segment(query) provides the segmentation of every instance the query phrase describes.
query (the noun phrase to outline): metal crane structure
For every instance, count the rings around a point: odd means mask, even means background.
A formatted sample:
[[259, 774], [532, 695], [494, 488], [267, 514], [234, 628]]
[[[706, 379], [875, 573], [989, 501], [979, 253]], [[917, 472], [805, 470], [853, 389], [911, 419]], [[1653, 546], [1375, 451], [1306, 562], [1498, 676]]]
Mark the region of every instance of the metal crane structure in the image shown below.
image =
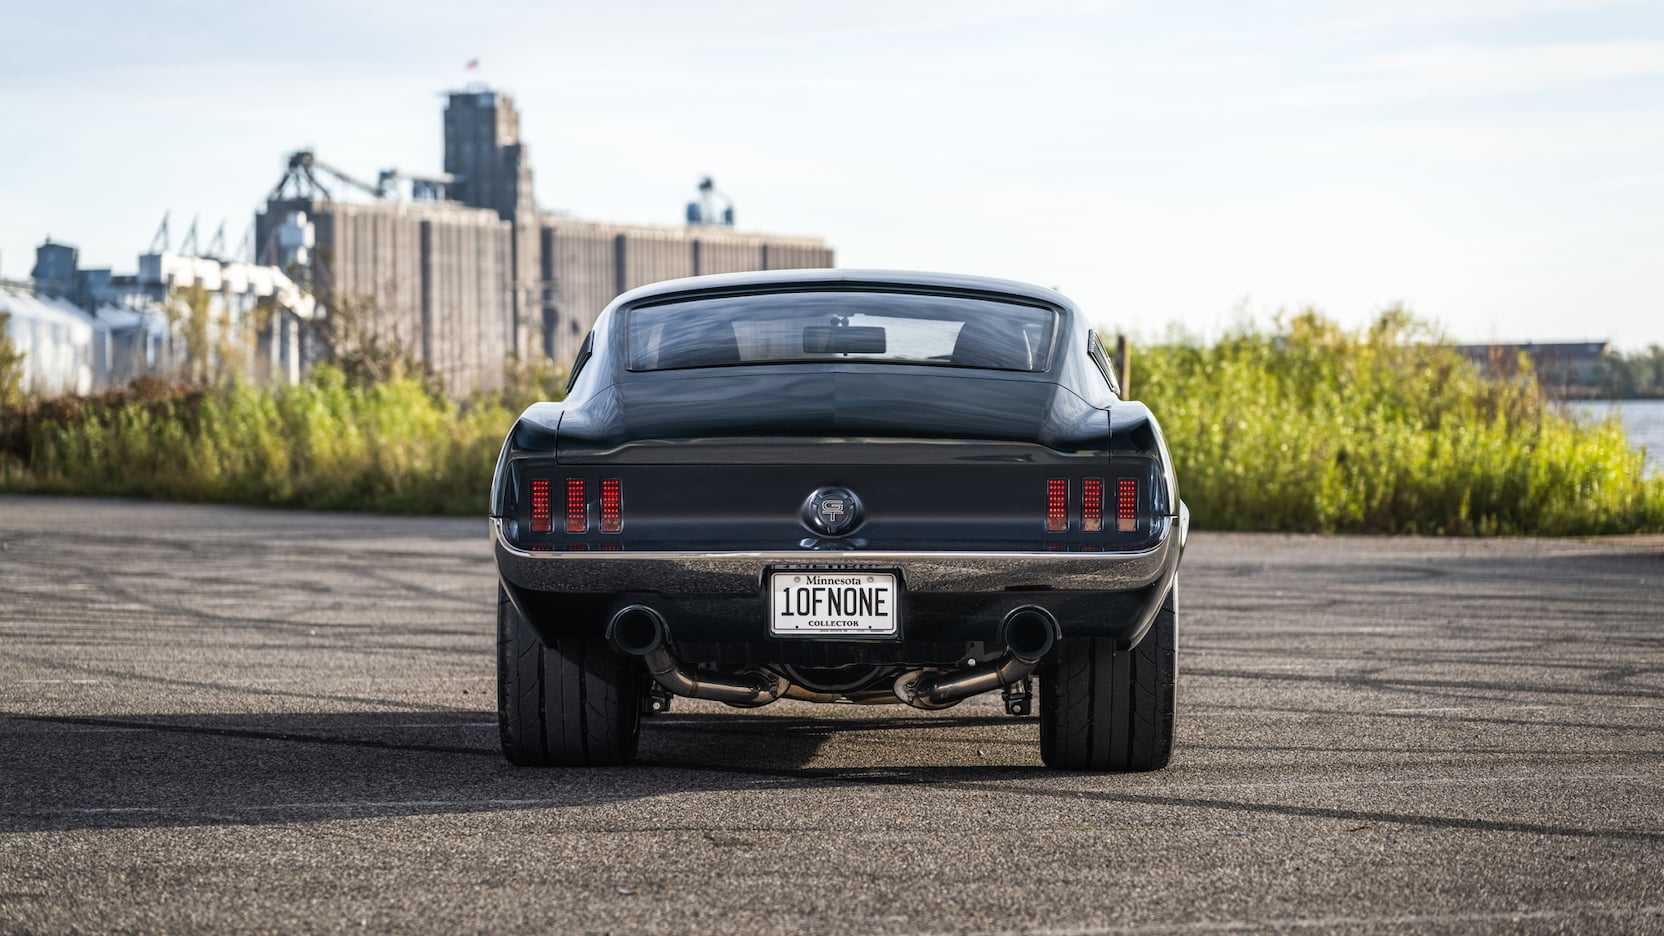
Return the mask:
[[155, 254], [166, 252], [170, 249], [171, 243], [169, 232], [169, 223], [171, 215], [171, 210], [164, 212], [164, 216], [153, 238], [148, 253]]
[[202, 252], [202, 256], [215, 259], [224, 259], [226, 246], [225, 233], [225, 221], [222, 220], [207, 246]]
[[270, 195], [268, 200], [281, 200], [287, 198], [305, 199], [334, 200], [331, 189], [318, 179], [320, 172], [342, 183], [379, 199], [384, 197], [385, 192], [382, 186], [365, 182], [348, 173], [318, 159], [312, 150], [302, 150], [290, 154], [286, 171]]
[[200, 216], [193, 216], [191, 224], [181, 243], [179, 250], [180, 255], [194, 256], [199, 253], [197, 229]]
[[424, 175], [402, 172], [393, 167], [379, 172], [376, 182], [372, 184], [319, 159], [313, 150], [301, 150], [290, 155], [285, 173], [269, 197], [272, 201], [286, 198], [334, 200], [332, 189], [320, 179], [320, 174], [379, 200], [396, 197], [400, 194], [399, 182], [410, 182], [410, 198], [417, 201], [444, 201], [450, 197], [450, 188], [463, 180], [463, 176], [447, 173]]

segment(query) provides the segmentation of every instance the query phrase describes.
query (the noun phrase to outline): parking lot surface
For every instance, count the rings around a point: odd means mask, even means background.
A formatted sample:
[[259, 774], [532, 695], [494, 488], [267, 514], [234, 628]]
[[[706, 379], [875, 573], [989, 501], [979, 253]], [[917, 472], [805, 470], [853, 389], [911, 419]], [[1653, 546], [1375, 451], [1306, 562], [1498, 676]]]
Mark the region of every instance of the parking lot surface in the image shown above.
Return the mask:
[[1056, 773], [1039, 765], [1036, 720], [1005, 716], [996, 693], [942, 712], [784, 702], [752, 711], [678, 699], [671, 713], [645, 721], [640, 764], [629, 769], [513, 769], [498, 755], [494, 692], [494, 573], [483, 519], [431, 519], [90, 500], [0, 498], [0, 932], [478, 932], [802, 934], [1384, 932], [1449, 933], [1664, 933], [1664, 540], [1452, 540], [1195, 533], [1181, 571], [1179, 739], [1171, 768], [1145, 776]]

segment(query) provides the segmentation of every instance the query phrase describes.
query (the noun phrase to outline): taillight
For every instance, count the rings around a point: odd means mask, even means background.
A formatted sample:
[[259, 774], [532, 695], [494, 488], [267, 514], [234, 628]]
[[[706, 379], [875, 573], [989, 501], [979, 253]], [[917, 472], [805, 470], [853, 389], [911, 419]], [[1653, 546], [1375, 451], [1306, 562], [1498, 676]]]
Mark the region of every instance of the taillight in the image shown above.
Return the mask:
[[1103, 478], [1084, 478], [1082, 482], [1082, 530], [1086, 532], [1101, 532], [1103, 528]]
[[551, 532], [552, 524], [550, 482], [548, 479], [532, 479], [531, 484], [531, 531], [535, 533], [544, 533]]
[[1137, 528], [1138, 484], [1136, 478], [1119, 478], [1117, 488], [1117, 529], [1121, 532], [1135, 532]]
[[583, 478], [568, 478], [566, 482], [566, 514], [565, 529], [567, 533], [586, 533], [588, 528], [586, 484]]
[[622, 521], [621, 484], [620, 479], [602, 479], [601, 484], [601, 506], [599, 528], [601, 533], [617, 533], [621, 531]]
[[1047, 508], [1046, 529], [1050, 532], [1059, 532], [1066, 531], [1068, 527], [1067, 505], [1068, 495], [1068, 479], [1054, 478], [1047, 481]]

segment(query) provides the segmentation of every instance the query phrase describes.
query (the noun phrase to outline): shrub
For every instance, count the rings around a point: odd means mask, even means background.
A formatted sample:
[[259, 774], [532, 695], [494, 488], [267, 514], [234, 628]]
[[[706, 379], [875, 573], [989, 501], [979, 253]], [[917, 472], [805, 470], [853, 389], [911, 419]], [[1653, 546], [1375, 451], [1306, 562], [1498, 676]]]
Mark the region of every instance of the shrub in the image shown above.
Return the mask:
[[1198, 527], [1220, 529], [1452, 534], [1590, 534], [1664, 530], [1664, 479], [1646, 479], [1642, 455], [1630, 447], [1617, 420], [1583, 426], [1541, 392], [1529, 374], [1512, 381], [1487, 381], [1453, 349], [1400, 309], [1391, 309], [1366, 330], [1348, 331], [1312, 310], [1278, 322], [1272, 333], [1242, 330], [1207, 348], [1185, 341], [1147, 348], [1136, 357], [1135, 389], [1158, 415], [1176, 463], [1182, 494]]
[[334, 367], [321, 366], [300, 386], [269, 390], [238, 384], [201, 389], [150, 381], [94, 398], [68, 398], [6, 410], [7, 432], [0, 432], [0, 487], [16, 491], [88, 494], [416, 513], [481, 513], [501, 439], [518, 412], [496, 395], [459, 404], [439, 395], [426, 380], [399, 372], [379, 383], [353, 384]]

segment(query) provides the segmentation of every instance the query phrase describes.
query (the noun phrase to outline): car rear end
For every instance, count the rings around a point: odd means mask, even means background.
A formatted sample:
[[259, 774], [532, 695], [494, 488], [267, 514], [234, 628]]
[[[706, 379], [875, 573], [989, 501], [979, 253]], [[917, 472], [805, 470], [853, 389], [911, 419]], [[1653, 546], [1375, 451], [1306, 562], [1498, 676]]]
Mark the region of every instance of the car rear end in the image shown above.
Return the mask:
[[623, 298], [599, 324], [593, 343], [598, 360], [580, 373], [568, 402], [528, 409], [506, 442], [494, 486], [492, 524], [505, 600], [545, 646], [594, 640], [643, 663], [651, 712], [675, 694], [755, 706], [783, 698], [943, 707], [1000, 688], [1012, 713], [1029, 713], [1032, 676], [1065, 640], [1091, 640], [1116, 653], [1137, 646], [1171, 596], [1187, 525], [1160, 430], [1146, 408], [1081, 389], [1085, 355], [1064, 360], [1078, 331], [1072, 310], [1042, 296], [984, 296], [974, 290], [880, 284], [769, 290]]

